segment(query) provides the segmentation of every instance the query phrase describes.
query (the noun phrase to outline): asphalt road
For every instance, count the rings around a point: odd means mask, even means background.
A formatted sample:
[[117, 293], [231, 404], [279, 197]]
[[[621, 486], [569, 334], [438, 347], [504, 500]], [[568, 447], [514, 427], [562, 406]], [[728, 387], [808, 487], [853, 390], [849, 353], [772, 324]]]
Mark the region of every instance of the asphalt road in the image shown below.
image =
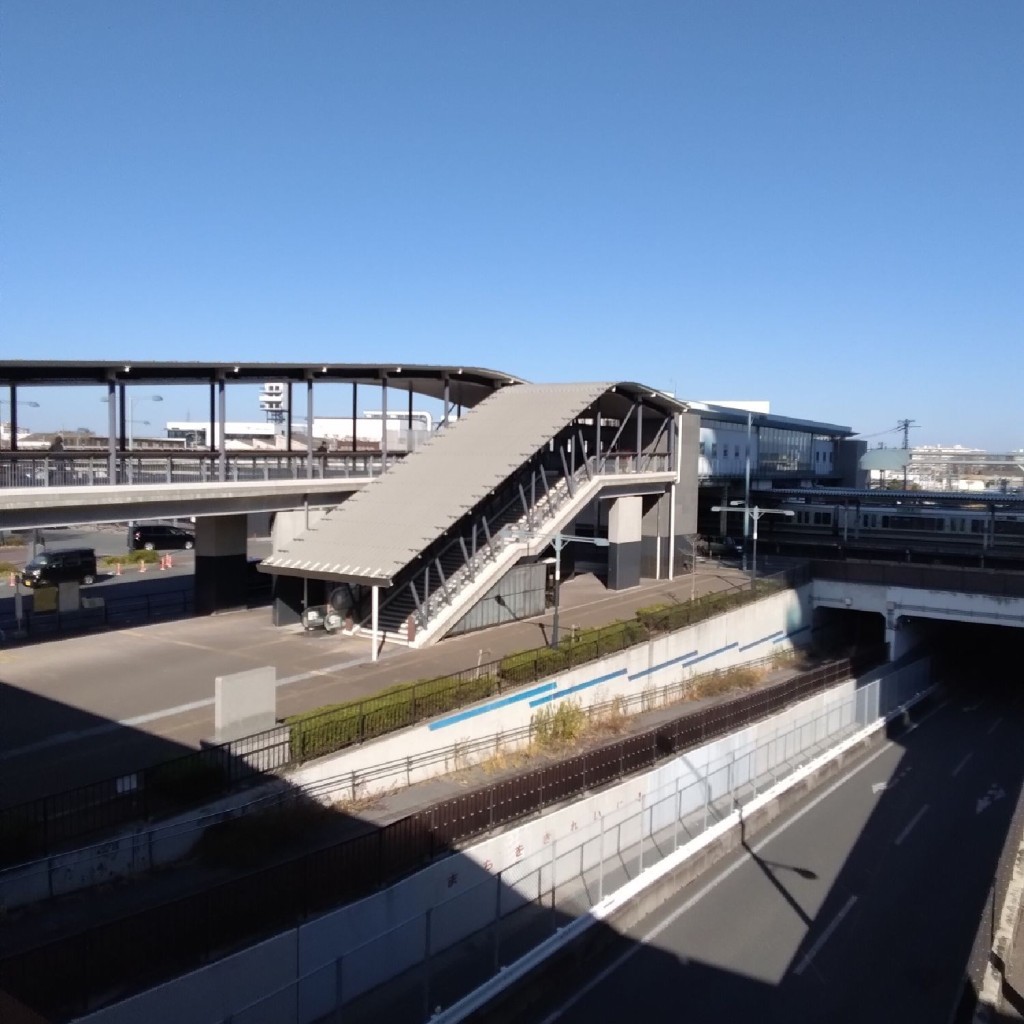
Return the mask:
[[546, 1024], [607, 1021], [680, 1022], [887, 1022], [945, 1024], [953, 1018], [967, 974], [974, 978], [989, 944], [997, 865], [1016, 849], [1019, 826], [1010, 827], [1021, 789], [1024, 706], [1017, 694], [965, 692], [953, 696], [912, 731], [879, 748], [773, 828], [676, 895], [593, 970], [584, 985], [531, 1009], [528, 1019]]

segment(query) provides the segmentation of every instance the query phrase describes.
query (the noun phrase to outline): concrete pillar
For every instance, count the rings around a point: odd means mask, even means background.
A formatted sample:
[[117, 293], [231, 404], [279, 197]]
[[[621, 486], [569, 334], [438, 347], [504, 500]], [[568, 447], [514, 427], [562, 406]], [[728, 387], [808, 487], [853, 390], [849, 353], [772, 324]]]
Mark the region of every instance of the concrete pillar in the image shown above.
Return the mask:
[[609, 512], [608, 585], [609, 590], [621, 590], [639, 585], [641, 576], [642, 520], [643, 508], [641, 496], [624, 496], [613, 500]]
[[195, 571], [195, 606], [198, 613], [207, 614], [224, 609], [244, 606], [247, 602], [247, 518], [244, 514], [198, 517], [196, 523]]
[[659, 579], [668, 577], [668, 569], [670, 510], [671, 494], [667, 492], [661, 496], [651, 495], [643, 497], [642, 535], [641, 542], [641, 578]]

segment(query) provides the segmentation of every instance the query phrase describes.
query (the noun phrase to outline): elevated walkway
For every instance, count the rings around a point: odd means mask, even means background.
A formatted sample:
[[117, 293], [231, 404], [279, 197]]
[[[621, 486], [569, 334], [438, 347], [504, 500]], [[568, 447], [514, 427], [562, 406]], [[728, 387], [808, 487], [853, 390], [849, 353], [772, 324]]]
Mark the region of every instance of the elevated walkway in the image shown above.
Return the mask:
[[401, 464], [288, 541], [282, 541], [262, 564], [265, 572], [325, 580], [341, 588], [335, 606], [347, 613], [349, 630], [368, 629], [374, 636], [421, 646], [441, 637], [519, 560], [536, 557], [597, 495], [663, 495], [676, 480], [675, 416], [680, 404], [635, 385], [591, 384], [519, 385], [500, 389], [405, 458]]

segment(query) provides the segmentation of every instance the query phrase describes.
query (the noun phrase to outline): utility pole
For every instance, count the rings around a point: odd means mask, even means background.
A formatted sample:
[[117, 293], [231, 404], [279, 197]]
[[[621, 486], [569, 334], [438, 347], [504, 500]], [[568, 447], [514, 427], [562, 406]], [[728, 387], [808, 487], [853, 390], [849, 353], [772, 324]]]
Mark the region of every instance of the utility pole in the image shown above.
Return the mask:
[[[903, 432], [903, 440], [902, 447], [904, 451], [909, 451], [909, 432], [912, 427], [916, 426], [916, 422], [911, 419], [903, 419], [898, 421], [897, 428]], [[903, 466], [903, 490], [906, 491], [907, 487], [907, 469], [909, 462], [909, 454]]]

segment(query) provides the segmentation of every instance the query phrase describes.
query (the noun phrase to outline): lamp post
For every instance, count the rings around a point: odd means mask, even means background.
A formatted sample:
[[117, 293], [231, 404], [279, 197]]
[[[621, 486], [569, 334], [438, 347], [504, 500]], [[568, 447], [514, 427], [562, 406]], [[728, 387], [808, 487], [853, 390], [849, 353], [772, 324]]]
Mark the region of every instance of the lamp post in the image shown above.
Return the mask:
[[758, 522], [764, 515], [776, 514], [791, 517], [795, 514], [792, 510], [762, 509], [756, 505], [752, 507], [740, 501], [732, 501], [730, 507], [716, 506], [712, 507], [711, 512], [740, 512], [748, 516], [753, 525], [753, 559], [751, 573], [751, 589], [754, 589], [756, 583], [757, 559]]
[[557, 533], [552, 539], [555, 555], [554, 598], [554, 605], [551, 640], [550, 646], [557, 649], [559, 638], [560, 563], [562, 547], [569, 543], [574, 542], [590, 543], [598, 547], [609, 547], [609, 541], [604, 538], [582, 537]]
[[[127, 419], [127, 447], [130, 451], [133, 446], [133, 424], [137, 422], [148, 425], [149, 421], [145, 420], [136, 420], [134, 414], [134, 410], [137, 403], [141, 401], [146, 401], [163, 402], [163, 396], [156, 394], [133, 397], [135, 396], [128, 396], [129, 412]], [[99, 400], [105, 403], [110, 401], [109, 397], [104, 397]]]
[[[11, 410], [12, 418], [14, 411], [14, 404], [9, 400], [0, 399], [0, 424], [4, 423], [3, 414], [3, 408], [6, 404]], [[16, 405], [33, 408], [38, 408], [41, 406], [35, 401], [27, 400], [25, 401], [18, 401]], [[12, 421], [10, 424], [10, 446], [13, 451], [16, 442], [14, 434], [14, 425]], [[0, 437], [0, 447], [2, 447], [2, 437]]]

